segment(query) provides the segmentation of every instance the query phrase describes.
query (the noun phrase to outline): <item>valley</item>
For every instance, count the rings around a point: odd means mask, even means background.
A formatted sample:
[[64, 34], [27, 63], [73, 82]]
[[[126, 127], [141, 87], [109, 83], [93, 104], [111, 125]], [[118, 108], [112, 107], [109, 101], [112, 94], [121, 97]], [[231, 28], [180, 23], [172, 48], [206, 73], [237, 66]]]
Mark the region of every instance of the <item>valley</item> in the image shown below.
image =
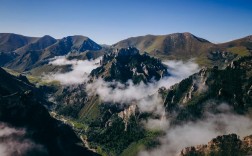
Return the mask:
[[[89, 38], [78, 35], [55, 39], [48, 35], [41, 37], [30, 37], [8, 33], [0, 33], [0, 120], [3, 124], [15, 129], [22, 129], [26, 131], [17, 142], [21, 144], [27, 139], [38, 146], [32, 146], [23, 151], [20, 155], [38, 154], [45, 155], [70, 155], [135, 156], [178, 155], [184, 156], [195, 155], [222, 155], [226, 153], [238, 155], [247, 155], [252, 152], [251, 143], [251, 130], [252, 126], [250, 110], [252, 106], [252, 37], [249, 36], [225, 43], [215, 44], [189, 33], [177, 33], [166, 35], [149, 35], [129, 38], [118, 42], [110, 46], [99, 45]], [[15, 148], [10, 154], [16, 153]], [[5, 143], [1, 140], [0, 145]]]

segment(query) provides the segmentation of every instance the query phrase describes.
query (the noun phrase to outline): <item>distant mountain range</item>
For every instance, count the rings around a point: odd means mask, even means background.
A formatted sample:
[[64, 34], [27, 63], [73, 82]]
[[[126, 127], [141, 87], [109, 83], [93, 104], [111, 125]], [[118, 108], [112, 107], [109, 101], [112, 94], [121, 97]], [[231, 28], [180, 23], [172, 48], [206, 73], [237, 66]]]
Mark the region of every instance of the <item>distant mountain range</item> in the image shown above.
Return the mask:
[[200, 38], [190, 33], [173, 33], [175, 34], [163, 35], [149, 35], [129, 38], [121, 41], [113, 45], [113, 47], [118, 48], [123, 48], [131, 46], [138, 48], [142, 52], [146, 52], [153, 56], [165, 59], [178, 59], [187, 60], [191, 58], [195, 58], [197, 63], [201, 65], [207, 65], [211, 64], [218, 65], [221, 60], [225, 61], [236, 56], [232, 55], [238, 55], [242, 56], [246, 55], [250, 55], [252, 51], [252, 36], [249, 36], [239, 39], [225, 43], [219, 44], [215, 44], [210, 42], [205, 39]]
[[97, 51], [103, 48], [87, 37], [83, 36], [70, 36], [62, 38], [57, 40], [52, 37], [47, 35], [40, 38], [38, 37], [30, 37], [14, 34], [1, 33], [0, 36], [0, 60], [4, 61], [4, 66], [14, 69], [18, 71], [25, 71], [40, 65], [44, 64], [47, 60], [56, 56], [60, 56], [68, 54], [70, 52], [75, 52], [79, 53], [84, 52], [88, 50], [92, 51]]
[[166, 35], [149, 35], [129, 38], [121, 41], [111, 46], [104, 46], [96, 43], [87, 37], [78, 35], [65, 37], [61, 39], [56, 39], [48, 35], [41, 37], [30, 37], [9, 33], [0, 33], [0, 66], [4, 66], [19, 71], [27, 71], [45, 64], [47, 63], [48, 59], [58, 56], [65, 55], [71, 52], [75, 54], [74, 56], [78, 58], [87, 58], [89, 59], [101, 56], [109, 49], [116, 49], [132, 47], [136, 47], [142, 53], [146, 52], [150, 55], [162, 59], [180, 59], [184, 60], [193, 59], [200, 65], [205, 66], [222, 65], [226, 62], [229, 62], [239, 56], [243, 56], [250, 55], [252, 51], [252, 36], [249, 36], [222, 44], [215, 44], [189, 33], [177, 33]]

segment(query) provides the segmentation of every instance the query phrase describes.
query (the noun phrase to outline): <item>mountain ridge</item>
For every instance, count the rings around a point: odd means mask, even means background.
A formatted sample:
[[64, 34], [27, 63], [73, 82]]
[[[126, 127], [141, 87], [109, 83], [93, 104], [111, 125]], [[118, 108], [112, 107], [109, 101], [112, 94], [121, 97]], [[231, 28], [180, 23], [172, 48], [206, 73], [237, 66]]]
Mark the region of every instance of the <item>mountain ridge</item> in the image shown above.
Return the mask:
[[[109, 47], [104, 47], [96, 43], [88, 37], [80, 35], [67, 36], [60, 39], [56, 39], [48, 35], [41, 37], [30, 37], [16, 34], [6, 33], [0, 33], [0, 55], [1, 65], [19, 71], [26, 71], [41, 65], [46, 60], [55, 56], [60, 56], [72, 52], [77, 52], [77, 54], [90, 50], [88, 58], [96, 56], [95, 51], [103, 51], [98, 54], [99, 56], [103, 54], [105, 49], [118, 49], [132, 47], [136, 47], [142, 53], [146, 52], [150, 55], [163, 60], [171, 59], [184, 60], [195, 59], [195, 62], [201, 66], [216, 66], [214, 65], [222, 66], [239, 57], [251, 55], [252, 51], [252, 39], [251, 35], [235, 40], [217, 44], [209, 42], [208, 40], [198, 37], [188, 32], [183, 33], [176, 33], [164, 35], [150, 35], [131, 37], [118, 42]], [[27, 60], [31, 60], [27, 63], [23, 63]]]
[[80, 35], [70, 36], [65, 37], [61, 39], [56, 39], [48, 35], [42, 37], [38, 37], [34, 38], [15, 34], [10, 34], [6, 33], [4, 34], [0, 34], [0, 38], [4, 39], [0, 43], [0, 51], [2, 51], [0, 58], [3, 61], [2, 66], [16, 70], [21, 72], [29, 70], [33, 68], [44, 64], [47, 60], [56, 56], [60, 56], [65, 55], [72, 52], [82, 53], [88, 50], [94, 51], [98, 51], [102, 49], [102, 47], [89, 38], [85, 36]]
[[[142, 52], [146, 52], [155, 57], [160, 58], [163, 60], [172, 59], [182, 60], [186, 60], [195, 58], [195, 60], [199, 65], [204, 66], [211, 66], [225, 64], [225, 62], [229, 62], [239, 56], [244, 56], [251, 55], [252, 50], [251, 41], [251, 36], [247, 36], [242, 38], [231, 41], [218, 44], [212, 43], [204, 39], [187, 32], [183, 33], [176, 33], [165, 35], [149, 35], [133, 37], [122, 40], [112, 45], [112, 47], [118, 49], [122, 48], [126, 48], [130, 46], [133, 46], [137, 48]], [[211, 54], [217, 52], [219, 54]]]

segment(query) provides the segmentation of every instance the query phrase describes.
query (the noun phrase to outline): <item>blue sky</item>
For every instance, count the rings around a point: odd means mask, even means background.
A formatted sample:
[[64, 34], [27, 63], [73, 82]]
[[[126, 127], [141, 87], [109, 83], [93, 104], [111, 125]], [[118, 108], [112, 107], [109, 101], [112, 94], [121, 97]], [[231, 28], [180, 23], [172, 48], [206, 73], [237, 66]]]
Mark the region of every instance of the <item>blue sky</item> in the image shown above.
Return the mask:
[[158, 35], [179, 32], [190, 32], [197, 36], [201, 37], [213, 42], [218, 43], [223, 42], [242, 37], [252, 34], [252, 0], [0, 0], [0, 32], [8, 32], [21, 34], [29, 36], [37, 36], [50, 35], [56, 38], [60, 38], [71, 35], [83, 35], [89, 37], [98, 43], [105, 44], [112, 44], [129, 37], [150, 34]]

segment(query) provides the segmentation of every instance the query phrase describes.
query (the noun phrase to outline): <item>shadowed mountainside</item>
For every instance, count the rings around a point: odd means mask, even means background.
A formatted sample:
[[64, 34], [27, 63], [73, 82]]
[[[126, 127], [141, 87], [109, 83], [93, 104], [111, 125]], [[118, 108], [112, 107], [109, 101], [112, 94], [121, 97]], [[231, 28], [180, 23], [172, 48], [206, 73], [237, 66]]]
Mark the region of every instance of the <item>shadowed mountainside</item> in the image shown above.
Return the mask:
[[[75, 52], [80, 53], [84, 52], [88, 50], [93, 52], [98, 51], [103, 48], [87, 37], [78, 35], [65, 37], [61, 39], [57, 40], [48, 35], [41, 37], [26, 37], [21, 35], [13, 34], [2, 33], [0, 36], [0, 53], [1, 51], [0, 59], [2, 60], [1, 65], [21, 72], [24, 71], [31, 70], [31, 69], [42, 65], [48, 63], [48, 59], [52, 58], [56, 56], [60, 56], [65, 55], [71, 52]], [[89, 54], [90, 56], [93, 54]]]
[[45, 100], [42, 100], [43, 96], [39, 89], [30, 83], [25, 76], [20, 75], [16, 77], [11, 75], [1, 68], [0, 69], [0, 125], [1, 133], [5, 133], [5, 129], [15, 129], [15, 131], [11, 130], [5, 135], [1, 134], [0, 138], [1, 148], [12, 146], [12, 142], [14, 147], [17, 142], [19, 147], [12, 148], [7, 150], [8, 155], [28, 156], [37, 155], [46, 155], [54, 156], [56, 155], [69, 156], [73, 155], [80, 156], [86, 155], [89, 156], [98, 155], [86, 149], [79, 138], [76, 135], [70, 127], [52, 118], [49, 114], [47, 110], [43, 105], [46, 105]]

